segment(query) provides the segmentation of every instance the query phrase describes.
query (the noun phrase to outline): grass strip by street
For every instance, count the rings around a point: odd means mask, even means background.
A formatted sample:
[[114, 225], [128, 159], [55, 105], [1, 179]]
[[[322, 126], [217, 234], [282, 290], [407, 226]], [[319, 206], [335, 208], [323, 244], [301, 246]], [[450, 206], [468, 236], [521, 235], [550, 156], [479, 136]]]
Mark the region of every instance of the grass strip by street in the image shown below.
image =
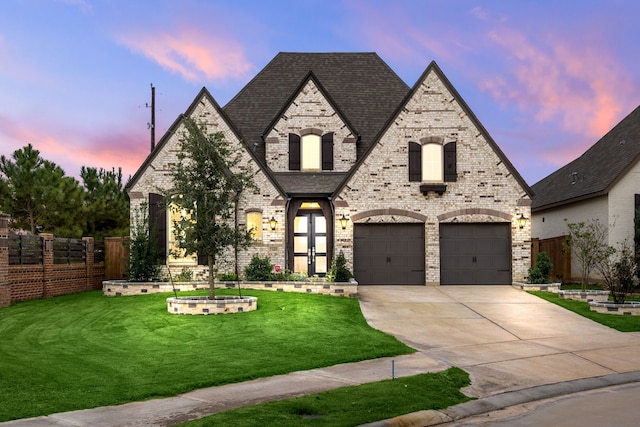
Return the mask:
[[528, 291], [530, 293], [582, 316], [604, 325], [622, 332], [635, 332], [640, 331], [640, 316], [627, 316], [615, 314], [607, 314], [592, 312], [589, 308], [589, 304], [586, 302], [562, 299], [555, 293], [543, 291]]
[[186, 427], [222, 426], [228, 427], [239, 426], [276, 426], [280, 427], [317, 426], [353, 426], [390, 418], [417, 411], [431, 409], [441, 409], [473, 399], [466, 396], [459, 389], [470, 384], [469, 376], [466, 372], [458, 368], [453, 367], [438, 373], [430, 373], [341, 388], [320, 393], [287, 400], [270, 402], [241, 408], [216, 414], [180, 425]]
[[[251, 295], [258, 297], [258, 310], [230, 315], [192, 316], [173, 315], [167, 312], [166, 298], [172, 294], [155, 294], [127, 297], [103, 297], [100, 290], [46, 299], [21, 302], [0, 310], [0, 389], [3, 395], [0, 411], [0, 421], [175, 395], [196, 389], [349, 362], [410, 353], [414, 351], [394, 338], [368, 326], [355, 299], [316, 295], [262, 291], [250, 291]], [[234, 290], [218, 292], [234, 296]]]

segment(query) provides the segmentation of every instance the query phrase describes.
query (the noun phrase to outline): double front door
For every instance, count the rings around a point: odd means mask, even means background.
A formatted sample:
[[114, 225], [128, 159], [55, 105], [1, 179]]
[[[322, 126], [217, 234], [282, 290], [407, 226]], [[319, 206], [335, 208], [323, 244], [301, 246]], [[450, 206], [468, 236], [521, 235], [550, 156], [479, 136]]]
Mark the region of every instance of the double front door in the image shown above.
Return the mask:
[[310, 212], [306, 213], [300, 212], [295, 216], [293, 229], [294, 235], [294, 272], [299, 273], [305, 273], [309, 276], [317, 275], [322, 276], [326, 274], [328, 266], [327, 243], [327, 226], [325, 216], [320, 212]]

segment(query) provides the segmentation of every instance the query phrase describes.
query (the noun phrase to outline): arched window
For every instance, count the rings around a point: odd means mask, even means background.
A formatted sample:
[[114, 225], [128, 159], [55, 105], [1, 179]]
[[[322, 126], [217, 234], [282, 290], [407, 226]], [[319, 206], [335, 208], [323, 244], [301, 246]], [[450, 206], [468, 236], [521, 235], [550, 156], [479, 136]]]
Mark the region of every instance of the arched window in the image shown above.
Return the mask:
[[289, 134], [289, 169], [293, 170], [310, 171], [333, 170], [333, 132], [329, 132], [321, 136], [316, 133], [308, 133], [301, 136], [293, 133]]

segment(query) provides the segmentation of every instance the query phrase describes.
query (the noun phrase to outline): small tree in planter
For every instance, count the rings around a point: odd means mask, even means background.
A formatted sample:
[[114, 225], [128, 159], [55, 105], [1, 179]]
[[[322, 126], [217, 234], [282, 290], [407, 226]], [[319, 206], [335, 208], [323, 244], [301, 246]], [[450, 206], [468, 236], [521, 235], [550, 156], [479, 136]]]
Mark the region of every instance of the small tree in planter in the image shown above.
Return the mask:
[[180, 139], [178, 161], [171, 173], [172, 186], [167, 195], [174, 208], [184, 212], [180, 219], [173, 223], [178, 247], [187, 255], [195, 254], [207, 257], [209, 272], [209, 298], [215, 298], [216, 261], [229, 247], [246, 248], [252, 241], [251, 230], [239, 229], [234, 221], [235, 211], [243, 190], [254, 187], [252, 171], [240, 169], [241, 153], [227, 142], [222, 132], [209, 135], [204, 124], [199, 124], [187, 118], [184, 123], [185, 130]]
[[608, 256], [600, 260], [597, 267], [605, 282], [605, 286], [610, 292], [614, 303], [619, 304], [624, 304], [627, 295], [633, 291], [634, 285], [634, 277], [637, 273], [638, 267], [632, 247], [628, 244], [627, 239], [620, 244], [619, 250], [611, 249]]
[[553, 268], [553, 265], [547, 253], [543, 251], [537, 254], [536, 260], [535, 267], [528, 269], [528, 283], [533, 284], [542, 284], [549, 283], [549, 275]]
[[[635, 257], [636, 265], [639, 266], [640, 264], [640, 208], [635, 211], [634, 226], [634, 237], [635, 253]], [[636, 268], [636, 276], [640, 281], [640, 268]]]
[[581, 263], [581, 282], [582, 292], [586, 292], [586, 288], [590, 272], [596, 269], [598, 264], [612, 254], [613, 248], [608, 245], [608, 227], [601, 223], [597, 219], [593, 219], [586, 222], [572, 223], [567, 222], [568, 232], [569, 232], [567, 245], [572, 254]]

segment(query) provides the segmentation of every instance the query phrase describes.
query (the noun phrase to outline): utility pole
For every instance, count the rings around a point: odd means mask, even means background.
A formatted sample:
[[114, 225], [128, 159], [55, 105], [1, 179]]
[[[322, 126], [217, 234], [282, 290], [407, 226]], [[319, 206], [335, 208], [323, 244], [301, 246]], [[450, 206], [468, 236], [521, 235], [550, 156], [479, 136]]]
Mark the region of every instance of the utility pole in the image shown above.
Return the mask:
[[151, 132], [151, 151], [153, 151], [155, 147], [155, 87], [151, 83], [151, 106], [147, 102], [146, 107], [151, 109], [151, 122], [147, 125]]

